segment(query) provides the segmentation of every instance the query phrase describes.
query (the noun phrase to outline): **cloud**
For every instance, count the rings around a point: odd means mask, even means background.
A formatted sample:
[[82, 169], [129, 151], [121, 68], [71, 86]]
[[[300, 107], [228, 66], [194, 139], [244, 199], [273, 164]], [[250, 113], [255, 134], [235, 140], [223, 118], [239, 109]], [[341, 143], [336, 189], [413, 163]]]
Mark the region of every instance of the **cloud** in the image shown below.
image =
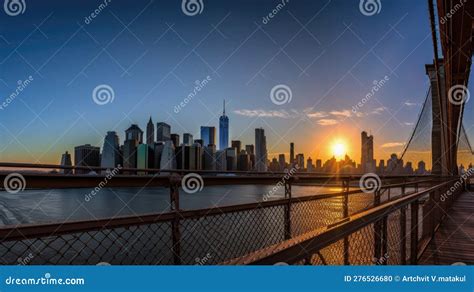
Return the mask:
[[328, 116], [328, 114], [327, 113], [323, 111], [318, 111], [320, 112], [306, 112], [307, 117], [310, 118], [324, 118]]
[[234, 113], [238, 115], [249, 117], [261, 117], [274, 118], [278, 118], [289, 119], [294, 117], [293, 115], [284, 110], [254, 110], [242, 109], [240, 110], [235, 110]]
[[377, 108], [376, 108], [370, 113], [374, 114], [378, 114], [378, 115], [383, 113], [386, 109], [385, 107], [379, 107]]
[[335, 125], [339, 123], [339, 121], [334, 119], [321, 119], [317, 121], [317, 125], [318, 124], [322, 126], [330, 126]]
[[382, 145], [381, 144], [381, 148], [390, 148], [401, 147], [405, 145], [405, 143], [399, 142], [389, 142], [391, 143], [386, 143]]
[[406, 126], [413, 126], [414, 124], [415, 123], [407, 122], [402, 123]]
[[346, 117], [347, 118], [352, 116], [352, 111], [348, 110], [343, 110], [341, 111], [331, 111], [330, 114], [334, 116]]
[[418, 106], [419, 104], [418, 103], [414, 103], [407, 101], [403, 103], [405, 104], [403, 105], [411, 107], [412, 106]]

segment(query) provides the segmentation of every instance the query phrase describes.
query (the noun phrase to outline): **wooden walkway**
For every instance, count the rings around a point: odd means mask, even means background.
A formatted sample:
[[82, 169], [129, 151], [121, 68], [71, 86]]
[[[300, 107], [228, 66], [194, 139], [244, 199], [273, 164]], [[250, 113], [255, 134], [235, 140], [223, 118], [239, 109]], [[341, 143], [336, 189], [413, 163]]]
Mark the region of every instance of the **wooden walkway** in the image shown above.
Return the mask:
[[455, 201], [434, 237], [418, 263], [422, 265], [444, 265], [461, 264], [474, 265], [474, 191], [464, 193]]

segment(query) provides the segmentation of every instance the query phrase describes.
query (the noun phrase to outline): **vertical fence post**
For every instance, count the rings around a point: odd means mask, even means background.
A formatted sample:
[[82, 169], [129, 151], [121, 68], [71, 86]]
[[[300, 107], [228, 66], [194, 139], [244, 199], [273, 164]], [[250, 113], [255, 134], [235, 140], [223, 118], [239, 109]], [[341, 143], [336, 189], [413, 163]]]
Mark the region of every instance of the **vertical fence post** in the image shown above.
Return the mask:
[[419, 204], [418, 200], [417, 200], [412, 203], [411, 204], [411, 231], [410, 238], [411, 242], [410, 247], [410, 264], [412, 265], [416, 265], [417, 263], [418, 251], [418, 222], [419, 208]]
[[406, 263], [406, 214], [406, 209], [408, 209], [404, 206], [400, 208], [400, 234], [401, 238], [400, 243], [400, 251], [401, 265], [405, 265]]
[[[343, 179], [342, 183], [344, 195], [343, 202], [343, 218], [345, 218], [349, 217], [349, 194], [350, 182], [350, 178], [346, 180]], [[349, 237], [347, 236], [345, 237], [344, 238], [344, 265], [349, 265]]]
[[172, 224], [171, 228], [172, 236], [172, 248], [171, 248], [173, 255], [175, 265], [182, 265], [181, 258], [181, 247], [180, 241], [181, 237], [180, 226], [180, 216], [179, 211], [180, 213], [179, 194], [179, 186], [181, 182], [181, 177], [176, 174], [170, 176], [170, 207], [172, 212], [174, 211], [175, 216], [171, 223]]
[[[382, 222], [379, 220], [373, 223], [374, 235], [374, 263], [378, 264], [381, 258], [381, 242]], [[374, 207], [379, 206], [381, 202], [381, 197], [380, 190], [375, 190], [374, 193], [374, 204], [373, 202]]]
[[291, 182], [291, 178], [287, 180], [285, 180], [285, 186], [284, 184], [285, 190], [285, 198], [287, 199], [287, 203], [285, 206], [285, 210], [284, 227], [285, 225], [284, 235], [285, 239], [291, 239], [291, 203], [292, 195]]

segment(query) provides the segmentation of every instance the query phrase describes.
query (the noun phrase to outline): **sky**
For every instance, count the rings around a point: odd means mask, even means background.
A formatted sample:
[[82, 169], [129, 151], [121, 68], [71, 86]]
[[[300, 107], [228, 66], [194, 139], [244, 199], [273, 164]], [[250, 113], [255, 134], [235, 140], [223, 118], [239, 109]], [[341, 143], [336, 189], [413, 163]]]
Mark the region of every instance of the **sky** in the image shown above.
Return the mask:
[[[429, 86], [424, 65], [433, 61], [433, 51], [426, 1], [400, 0], [382, 0], [377, 14], [367, 15], [356, 0], [292, 0], [286, 1], [256, 0], [195, 0], [199, 7], [196, 13], [179, 0], [125, 0], [39, 1], [25, 0], [24, 12], [14, 16], [0, 10], [0, 106], [0, 161], [46, 163], [59, 163], [61, 154], [83, 144], [102, 146], [107, 131], [117, 131], [122, 144], [125, 130], [134, 122], [144, 130], [150, 115], [155, 123], [163, 121], [171, 125], [173, 134], [191, 133], [198, 139], [200, 126], [217, 126], [224, 98], [230, 122], [230, 139], [254, 145], [255, 128], [263, 127], [266, 131], [269, 159], [282, 152], [288, 155], [290, 141], [295, 143], [296, 152], [315, 159], [329, 159], [334, 143], [346, 144], [347, 154], [360, 161], [360, 132], [364, 130], [374, 135], [376, 159], [387, 159], [391, 153], [401, 152], [413, 129]], [[473, 118], [467, 115], [465, 125], [472, 137]], [[280, 97], [281, 92], [292, 93]], [[371, 99], [363, 100], [370, 93]]]

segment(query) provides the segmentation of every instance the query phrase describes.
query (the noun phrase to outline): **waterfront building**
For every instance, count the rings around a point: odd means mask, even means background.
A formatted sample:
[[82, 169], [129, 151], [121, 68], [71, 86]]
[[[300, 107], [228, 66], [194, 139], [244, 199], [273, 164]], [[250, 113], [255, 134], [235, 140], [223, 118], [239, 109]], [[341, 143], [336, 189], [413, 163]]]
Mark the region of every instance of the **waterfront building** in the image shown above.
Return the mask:
[[186, 145], [190, 146], [194, 143], [193, 139], [193, 135], [189, 133], [184, 133], [183, 136], [183, 144]]
[[157, 134], [157, 141], [165, 142], [170, 140], [171, 138], [171, 126], [168, 124], [163, 122], [159, 122], [158, 124], [157, 122], [157, 130], [156, 128]]
[[[63, 155], [62, 153], [61, 161], [60, 165], [62, 166], [66, 166], [68, 167], [72, 166], [72, 162], [71, 155], [70, 155], [67, 150]], [[71, 169], [62, 169], [58, 172], [64, 174], [72, 174], [73, 172], [73, 170]]]
[[203, 126], [201, 126], [201, 138], [203, 141], [202, 147], [209, 145], [210, 144], [215, 144], [215, 134], [216, 130], [215, 127]]
[[149, 145], [153, 145], [155, 141], [155, 131], [154, 124], [151, 117], [150, 117], [149, 121], [147, 125], [146, 134], [146, 143]]
[[226, 115], [225, 110], [225, 101], [224, 99], [223, 109], [223, 113], [221, 117], [220, 115], [219, 122], [219, 150], [223, 150], [227, 148], [229, 143], [229, 119]]
[[109, 131], [104, 139], [104, 142], [102, 150], [101, 161], [101, 168], [113, 169], [117, 167], [120, 163], [120, 148], [119, 137], [115, 131]]
[[[100, 147], [91, 146], [89, 143], [84, 145], [78, 146], [74, 148], [74, 165], [82, 167], [100, 167]], [[77, 174], [83, 174], [96, 173], [96, 171], [91, 169], [76, 169], [75, 172]]]
[[255, 131], [255, 167], [256, 171], [261, 172], [266, 172], [267, 170], [267, 145], [265, 133], [263, 128], [256, 128]]

